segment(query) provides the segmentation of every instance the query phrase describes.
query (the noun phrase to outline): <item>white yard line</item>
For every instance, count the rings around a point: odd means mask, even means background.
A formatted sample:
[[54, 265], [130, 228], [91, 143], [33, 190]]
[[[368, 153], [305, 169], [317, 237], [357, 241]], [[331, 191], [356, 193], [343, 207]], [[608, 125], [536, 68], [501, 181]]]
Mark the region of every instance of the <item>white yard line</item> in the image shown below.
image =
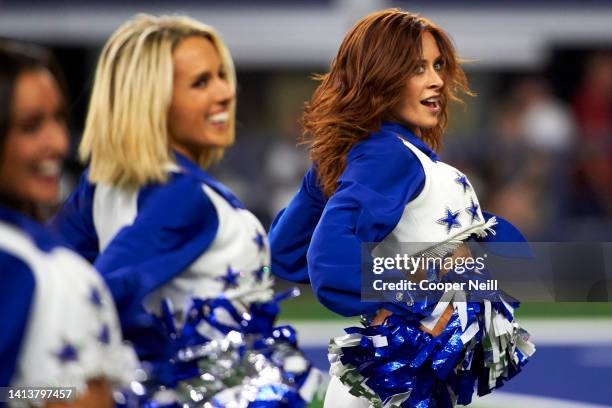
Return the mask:
[[610, 405], [593, 404], [584, 402], [543, 397], [534, 396], [522, 394], [517, 394], [498, 391], [494, 392], [481, 398], [475, 398], [470, 406], [474, 408], [503, 408], [518, 407], [541, 408], [610, 408]]

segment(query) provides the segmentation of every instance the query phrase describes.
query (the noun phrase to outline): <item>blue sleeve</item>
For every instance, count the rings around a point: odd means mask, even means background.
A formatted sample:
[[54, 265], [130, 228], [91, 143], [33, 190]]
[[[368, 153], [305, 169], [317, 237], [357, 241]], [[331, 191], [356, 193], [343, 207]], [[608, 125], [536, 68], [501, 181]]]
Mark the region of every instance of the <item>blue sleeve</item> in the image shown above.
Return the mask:
[[321, 216], [327, 200], [318, 186], [315, 170], [313, 165], [304, 177], [300, 188], [287, 207], [278, 214], [271, 225], [268, 238], [270, 243], [272, 259], [272, 273], [280, 278], [301, 283], [309, 283], [306, 256], [313, 232]]
[[309, 274], [313, 290], [322, 304], [331, 310], [344, 316], [351, 316], [375, 312], [382, 306], [396, 313], [404, 307], [399, 303], [361, 302], [361, 243], [380, 242], [394, 229], [402, 215], [405, 205], [419, 194], [425, 181], [424, 171], [418, 158], [395, 137], [372, 137], [354, 147], [348, 155], [346, 168], [340, 178], [337, 190], [330, 198], [314, 232], [307, 255]]
[[494, 227], [495, 234], [489, 234], [482, 238], [475, 238], [476, 241], [488, 252], [498, 256], [510, 258], [533, 258], [534, 255], [527, 241], [518, 228], [505, 219], [483, 210], [484, 222], [488, 221], [492, 217], [496, 218], [497, 223]]
[[174, 179], [161, 186], [154, 186], [141, 190], [138, 199], [138, 213], [132, 225], [127, 226], [121, 229], [96, 260], [94, 265], [104, 278], [120, 311], [129, 305], [139, 307], [142, 300], [147, 294], [183, 271], [205, 251], [214, 239], [219, 223], [215, 207], [203, 190], [202, 183], [185, 175], [176, 175]]
[[50, 229], [69, 247], [85, 258], [92, 264], [99, 254], [99, 246], [93, 220], [93, 198], [95, 189], [95, 185], [91, 184], [87, 179], [88, 172], [86, 170], [81, 177], [80, 181], [77, 187], [64, 203], [62, 207], [59, 211], [49, 222]]
[[0, 337], [0, 388], [9, 386], [17, 364], [20, 348], [26, 329], [34, 292], [35, 282], [34, 277], [29, 267], [20, 260], [9, 254], [0, 250], [0, 269], [2, 273], [2, 283], [0, 287], [0, 333], [3, 333]]

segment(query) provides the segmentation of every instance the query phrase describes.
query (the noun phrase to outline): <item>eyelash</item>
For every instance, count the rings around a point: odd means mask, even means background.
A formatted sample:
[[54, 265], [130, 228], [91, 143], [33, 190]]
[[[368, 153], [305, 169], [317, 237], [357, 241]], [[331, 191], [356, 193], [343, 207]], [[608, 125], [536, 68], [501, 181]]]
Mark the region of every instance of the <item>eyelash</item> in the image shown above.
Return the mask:
[[205, 76], [198, 79], [193, 83], [192, 87], [196, 88], [200, 88], [205, 87], [207, 86], [210, 80], [210, 76], [208, 75]]
[[[192, 87], [197, 88], [205, 88], [208, 84], [210, 82], [211, 76], [209, 75], [205, 75], [205, 76], [197, 80], [193, 83]], [[225, 71], [221, 71], [218, 73], [218, 77], [222, 80], [226, 80], [227, 76]]]
[[36, 119], [32, 120], [29, 120], [21, 124], [21, 130], [23, 133], [30, 134], [37, 132], [40, 127], [41, 123], [41, 119]]
[[[22, 123], [20, 126], [20, 130], [25, 134], [36, 134], [40, 130], [43, 125], [43, 120], [38, 119], [31, 121]], [[57, 123], [64, 125], [66, 122], [64, 115], [59, 117], [55, 117], [54, 120]]]
[[[26, 120], [22, 122], [18, 125], [21, 131], [26, 134], [33, 134], [38, 132], [43, 124], [47, 119], [41, 116], [37, 116]], [[67, 122], [68, 115], [66, 110], [63, 108], [53, 114], [52, 120], [63, 125], [65, 125]]]
[[[434, 63], [434, 68], [437, 72], [441, 72], [443, 68], [443, 62], [439, 61], [438, 61]], [[416, 75], [422, 74], [425, 72], [425, 68], [422, 64], [421, 66], [416, 67], [415, 72]], [[435, 67], [438, 66], [438, 68]]]

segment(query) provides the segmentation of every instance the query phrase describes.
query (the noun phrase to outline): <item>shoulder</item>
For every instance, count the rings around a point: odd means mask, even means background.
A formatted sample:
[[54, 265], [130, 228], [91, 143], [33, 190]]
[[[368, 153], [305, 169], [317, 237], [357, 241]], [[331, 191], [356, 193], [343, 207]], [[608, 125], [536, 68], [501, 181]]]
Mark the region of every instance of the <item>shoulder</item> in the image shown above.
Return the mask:
[[19, 253], [27, 253], [28, 248], [35, 248], [40, 251], [44, 252], [48, 252], [58, 247], [65, 246], [57, 237], [37, 222], [22, 215], [12, 211], [0, 207], [0, 242], [2, 242], [4, 247], [13, 248]]
[[155, 208], [162, 211], [166, 211], [170, 214], [175, 213], [190, 214], [200, 211], [204, 208], [210, 207], [210, 200], [205, 191], [204, 184], [193, 175], [189, 173], [179, 172], [173, 172], [166, 183], [158, 183], [141, 188], [138, 199], [138, 205], [139, 209], [150, 209]]
[[54, 282], [53, 287], [54, 296], [58, 296], [57, 291], [64, 292], [64, 288], [70, 287], [83, 280], [93, 280], [101, 282], [97, 274], [85, 260], [73, 251], [60, 244], [40, 246], [40, 241], [29, 232], [16, 229], [9, 231], [6, 226], [0, 224], [0, 268], [3, 272], [2, 281], [2, 290], [10, 288], [10, 293], [24, 293], [24, 288], [29, 287], [31, 293], [34, 287], [40, 285], [48, 288], [50, 282]]
[[72, 268], [89, 270], [89, 264], [81, 257], [70, 249], [54, 235], [38, 223], [23, 216], [18, 216], [9, 220], [5, 213], [0, 216], [0, 241], [0, 253], [4, 253], [2, 262], [11, 262], [17, 270], [17, 264], [26, 265], [37, 278], [47, 276], [37, 272], [41, 270], [46, 270], [55, 265], [57, 259], [64, 260]]
[[301, 189], [305, 191], [309, 196], [317, 202], [323, 205], [327, 201], [327, 197], [324, 194], [321, 189], [316, 171], [316, 167], [312, 164], [304, 176], [302, 181], [302, 185]]
[[89, 167], [87, 167], [83, 172], [79, 180], [78, 188], [83, 191], [88, 192], [92, 192], [95, 188], [95, 183], [89, 180]]
[[338, 180], [342, 182], [351, 181], [375, 187], [393, 185], [417, 178], [424, 178], [423, 166], [413, 151], [407, 147], [399, 135], [390, 131], [382, 130], [371, 134], [364, 140], [354, 145], [347, 157], [345, 170]]
[[96, 183], [89, 181], [89, 168], [86, 168], [83, 172], [78, 182], [78, 183], [70, 197], [68, 198], [68, 202], [75, 201], [81, 209], [88, 208], [90, 209], [93, 201], [93, 197], [96, 189]]
[[368, 135], [368, 137], [354, 145], [347, 157], [347, 163], [358, 160], [370, 159], [371, 160], [397, 160], [401, 162], [411, 161], [415, 156], [408, 147], [404, 143], [400, 135], [392, 131], [382, 129]]
[[47, 228], [66, 244], [91, 261], [98, 255], [98, 241], [93, 217], [94, 213], [94, 195], [97, 190], [96, 185], [88, 180], [89, 171], [86, 169], [81, 176], [78, 183], [74, 189], [63, 203], [61, 207], [47, 223]]
[[[2, 271], [2, 286], [0, 291], [11, 295], [8, 297], [14, 299], [20, 296], [26, 295], [29, 297], [33, 291], [35, 283], [35, 277], [31, 269], [23, 258], [17, 254], [10, 251], [4, 248], [0, 247], [0, 268]], [[4, 296], [2, 304], [7, 300]], [[9, 317], [11, 314], [2, 314]]]
[[218, 222], [218, 217], [216, 209], [206, 192], [202, 182], [188, 173], [173, 173], [167, 182], [162, 184], [158, 183], [141, 188], [138, 195], [137, 204], [137, 214], [135, 222], [143, 231], [157, 231], [161, 229], [177, 239], [181, 236], [191, 236], [203, 230], [216, 230]]

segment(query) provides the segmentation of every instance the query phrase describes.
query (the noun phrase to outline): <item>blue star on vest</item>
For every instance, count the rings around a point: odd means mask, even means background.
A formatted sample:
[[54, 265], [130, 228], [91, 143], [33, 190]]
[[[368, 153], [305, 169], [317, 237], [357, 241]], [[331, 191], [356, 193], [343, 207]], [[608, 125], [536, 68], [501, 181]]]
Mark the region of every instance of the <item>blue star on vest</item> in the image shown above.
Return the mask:
[[257, 282], [261, 282], [263, 279], [264, 274], [268, 272], [269, 271], [269, 267], [267, 266], [263, 266], [258, 269], [252, 272], [255, 274], [255, 278]]
[[109, 328], [107, 324], [104, 324], [97, 337], [98, 340], [102, 343], [108, 345], [110, 342], [110, 332]]
[[471, 206], [470, 206], [465, 209], [471, 217], [471, 222], [472, 224], [475, 220], [480, 221], [481, 221], [481, 219], [478, 213], [479, 205], [474, 202], [473, 197], [471, 200]]
[[264, 250], [265, 246], [264, 236], [258, 231], [255, 237], [253, 239], [257, 246], [260, 252]]
[[456, 182], [463, 187], [464, 194], [471, 186], [467, 180], [466, 176], [459, 173], [457, 173], [458, 177], [454, 180]]
[[238, 286], [238, 282], [237, 280], [240, 275], [241, 275], [239, 271], [234, 271], [231, 266], [228, 266], [226, 274], [227, 275], [217, 278], [224, 281], [224, 290], [228, 289], [229, 288]]
[[454, 228], [460, 228], [461, 226], [460, 222], [457, 220], [458, 214], [459, 216], [460, 211], [452, 212], [448, 207], [446, 210], [446, 215], [443, 217], [437, 220], [437, 223], [444, 225], [447, 227], [447, 233], [450, 233], [451, 229]]
[[62, 364], [76, 361], [78, 360], [78, 351], [73, 345], [68, 342], [64, 341], [64, 345], [59, 352], [55, 354], [58, 359]]
[[98, 308], [102, 306], [102, 298], [100, 292], [96, 287], [92, 287], [89, 298], [90, 303], [92, 303], [95, 307], [99, 307]]

